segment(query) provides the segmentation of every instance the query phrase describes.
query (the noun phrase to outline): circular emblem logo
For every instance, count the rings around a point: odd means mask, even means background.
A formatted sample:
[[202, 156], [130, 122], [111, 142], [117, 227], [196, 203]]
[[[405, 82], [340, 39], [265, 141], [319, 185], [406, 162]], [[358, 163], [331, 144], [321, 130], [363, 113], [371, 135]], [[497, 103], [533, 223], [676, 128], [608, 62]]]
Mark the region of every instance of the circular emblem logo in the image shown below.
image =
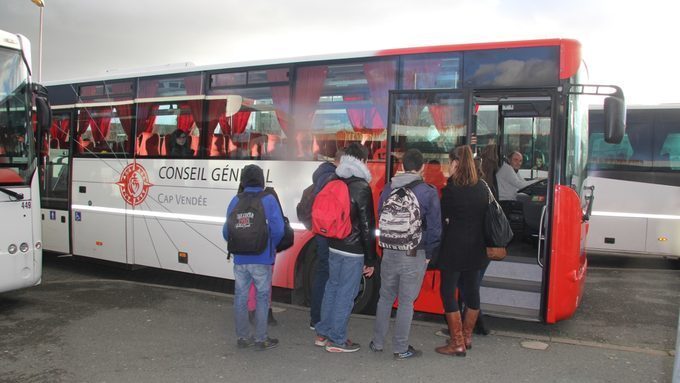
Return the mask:
[[149, 181], [148, 173], [146, 171], [140, 164], [132, 163], [125, 167], [121, 173], [119, 182], [115, 183], [119, 186], [122, 198], [130, 205], [135, 206], [140, 204], [144, 201], [148, 194], [149, 189], [152, 185]]

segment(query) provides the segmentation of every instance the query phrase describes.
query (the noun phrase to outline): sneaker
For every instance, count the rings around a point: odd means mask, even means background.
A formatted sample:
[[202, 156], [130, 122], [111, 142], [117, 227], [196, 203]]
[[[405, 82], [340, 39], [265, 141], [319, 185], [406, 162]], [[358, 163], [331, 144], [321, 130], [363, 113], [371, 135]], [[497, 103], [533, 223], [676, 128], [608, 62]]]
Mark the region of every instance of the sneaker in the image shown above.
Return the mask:
[[329, 342], [325, 347], [325, 351], [333, 353], [344, 353], [355, 352], [360, 350], [360, 344], [351, 342], [349, 339], [343, 344], [338, 344]]
[[409, 344], [407, 351], [400, 353], [394, 353], [394, 359], [397, 360], [403, 360], [411, 358], [419, 357], [422, 355], [422, 351], [414, 348], [410, 345]]
[[314, 331], [315, 329], [315, 323], [312, 321], [311, 320], [309, 326], [310, 330]]
[[249, 348], [250, 347], [255, 345], [254, 339], [252, 337], [250, 338], [241, 338], [237, 339], [237, 347], [241, 349]]
[[255, 346], [257, 351], [262, 351], [274, 348], [278, 346], [279, 342], [279, 340], [275, 338], [269, 338], [268, 336], [268, 338], [261, 342], [255, 342]]
[[374, 352], [382, 352], [383, 350], [382, 348], [378, 348], [372, 340], [369, 344], [369, 349]]
[[314, 342], [315, 346], [324, 347], [328, 345], [329, 343], [329, 341], [327, 337], [321, 335], [317, 335]]

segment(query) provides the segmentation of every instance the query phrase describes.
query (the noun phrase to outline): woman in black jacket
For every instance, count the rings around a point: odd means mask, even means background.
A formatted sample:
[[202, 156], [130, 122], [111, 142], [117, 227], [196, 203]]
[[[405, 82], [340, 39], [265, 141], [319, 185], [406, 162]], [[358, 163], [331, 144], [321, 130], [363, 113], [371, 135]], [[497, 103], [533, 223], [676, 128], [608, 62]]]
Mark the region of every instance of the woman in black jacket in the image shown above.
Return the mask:
[[[479, 179], [470, 147], [466, 145], [458, 147], [450, 152], [451, 169], [447, 185], [442, 191], [441, 205], [443, 225], [443, 237], [438, 266], [441, 271], [442, 282], [440, 288], [440, 292], [444, 305], [445, 313], [451, 338], [447, 345], [437, 348], [436, 352], [448, 355], [465, 356], [467, 348], [471, 348], [471, 334], [479, 314], [480, 303], [479, 288], [479, 273], [488, 263], [484, 238], [484, 218], [489, 199], [487, 186]], [[456, 298], [455, 293], [459, 280], [463, 283], [464, 301], [467, 307], [464, 324]]]

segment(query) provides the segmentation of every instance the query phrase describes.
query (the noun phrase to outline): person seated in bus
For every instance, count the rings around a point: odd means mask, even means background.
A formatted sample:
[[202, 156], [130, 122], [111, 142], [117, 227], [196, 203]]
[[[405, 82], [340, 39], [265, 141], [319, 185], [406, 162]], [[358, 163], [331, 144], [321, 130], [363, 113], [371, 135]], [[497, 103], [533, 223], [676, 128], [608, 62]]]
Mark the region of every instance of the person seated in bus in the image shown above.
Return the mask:
[[544, 156], [542, 152], [538, 151], [534, 152], [534, 164], [532, 168], [534, 170], [547, 170], [547, 165], [546, 165]]
[[514, 151], [508, 155], [506, 159], [496, 173], [496, 177], [498, 188], [498, 196], [500, 201], [515, 201], [517, 198], [517, 191], [533, 183], [532, 181], [524, 180], [518, 173], [523, 161], [523, 156], [519, 151]]
[[180, 130], [176, 130], [173, 134], [173, 138], [172, 144], [169, 155], [174, 158], [186, 158], [193, 157], [194, 153], [187, 141], [188, 141], [188, 136], [186, 132]]

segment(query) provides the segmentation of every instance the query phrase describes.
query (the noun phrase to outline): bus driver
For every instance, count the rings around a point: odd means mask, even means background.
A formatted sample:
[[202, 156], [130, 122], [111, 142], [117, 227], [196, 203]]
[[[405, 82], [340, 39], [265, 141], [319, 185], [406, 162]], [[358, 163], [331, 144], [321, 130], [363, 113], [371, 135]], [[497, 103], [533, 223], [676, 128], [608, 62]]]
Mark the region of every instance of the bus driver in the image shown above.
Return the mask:
[[507, 156], [507, 160], [503, 162], [502, 166], [498, 170], [496, 174], [496, 178], [498, 186], [498, 198], [500, 201], [507, 200], [516, 200], [517, 191], [533, 183], [533, 181], [524, 180], [518, 173], [518, 172], [522, 165], [523, 157], [521, 153], [517, 151], [514, 151]]

